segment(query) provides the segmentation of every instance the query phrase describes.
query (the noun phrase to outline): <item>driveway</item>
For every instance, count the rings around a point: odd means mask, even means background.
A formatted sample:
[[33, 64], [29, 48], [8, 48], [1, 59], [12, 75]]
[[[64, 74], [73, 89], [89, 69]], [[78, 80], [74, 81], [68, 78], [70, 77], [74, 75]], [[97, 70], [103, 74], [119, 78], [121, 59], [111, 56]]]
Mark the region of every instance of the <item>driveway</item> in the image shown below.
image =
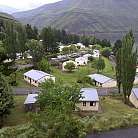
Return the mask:
[[14, 95], [26, 95], [30, 93], [38, 93], [39, 91], [39, 89], [37, 88], [19, 88], [15, 87], [17, 88], [12, 88], [13, 90]]
[[136, 128], [121, 129], [108, 132], [106, 132], [99, 134], [92, 134], [87, 136], [86, 138], [138, 138], [138, 127], [134, 127]]

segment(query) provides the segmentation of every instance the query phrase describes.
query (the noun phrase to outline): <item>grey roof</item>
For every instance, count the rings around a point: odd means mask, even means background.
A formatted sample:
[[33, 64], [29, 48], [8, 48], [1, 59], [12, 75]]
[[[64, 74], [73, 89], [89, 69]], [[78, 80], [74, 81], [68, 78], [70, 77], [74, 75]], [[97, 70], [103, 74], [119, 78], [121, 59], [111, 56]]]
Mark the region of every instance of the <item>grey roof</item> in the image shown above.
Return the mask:
[[28, 94], [28, 95], [24, 103], [25, 104], [32, 104], [36, 102], [38, 100], [36, 99], [38, 96], [38, 94]]
[[79, 101], [99, 101], [99, 99], [98, 94], [96, 89], [92, 88], [83, 88], [79, 91], [82, 92], [82, 99], [81, 97]]
[[88, 76], [93, 80], [95, 80], [95, 81], [100, 83], [103, 84], [109, 81], [113, 80], [113, 79], [100, 74], [92, 74]]
[[33, 69], [29, 71], [25, 73], [24, 72], [24, 76], [26, 76], [36, 81], [37, 81], [42, 78], [46, 76], [51, 76], [51, 75], [42, 71], [37, 70], [33, 70]]
[[136, 97], [137, 99], [138, 97], [138, 88], [133, 88], [132, 90]]

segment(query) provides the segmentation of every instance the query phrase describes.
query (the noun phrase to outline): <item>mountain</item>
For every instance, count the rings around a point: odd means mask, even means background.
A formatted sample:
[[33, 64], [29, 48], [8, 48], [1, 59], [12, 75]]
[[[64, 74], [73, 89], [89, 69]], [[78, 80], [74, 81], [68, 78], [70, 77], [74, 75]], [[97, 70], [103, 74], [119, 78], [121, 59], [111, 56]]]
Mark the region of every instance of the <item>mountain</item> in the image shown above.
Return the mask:
[[3, 12], [11, 14], [12, 13], [18, 12], [18, 10], [14, 8], [8, 6], [2, 5], [0, 5], [0, 12]]
[[26, 24], [26, 23], [30, 23], [40, 28], [40, 29], [45, 26], [51, 26], [60, 29], [64, 29], [71, 33], [84, 34], [94, 34], [99, 37], [102, 38], [106, 37], [107, 38], [111, 39], [115, 39], [119, 38], [123, 34], [130, 29], [134, 30], [137, 37], [138, 29], [138, 1], [136, 0], [83, 0], [65, 0], [51, 4], [47, 4], [36, 9], [24, 12], [18, 12], [13, 14], [13, 16], [22, 22]]
[[9, 20], [16, 21], [16, 19], [11, 15], [6, 13], [0, 12], [0, 19]]

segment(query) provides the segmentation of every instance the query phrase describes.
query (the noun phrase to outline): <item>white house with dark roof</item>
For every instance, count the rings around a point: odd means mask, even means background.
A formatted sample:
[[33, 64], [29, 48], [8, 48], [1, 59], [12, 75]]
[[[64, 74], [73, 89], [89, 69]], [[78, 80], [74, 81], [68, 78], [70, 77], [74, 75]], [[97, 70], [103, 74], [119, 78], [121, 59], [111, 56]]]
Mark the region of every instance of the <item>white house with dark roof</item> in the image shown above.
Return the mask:
[[93, 51], [93, 55], [91, 55], [95, 58], [99, 58], [100, 54], [100, 51], [95, 49]]
[[92, 75], [88, 75], [91, 79], [91, 80], [95, 82], [95, 86], [96, 85], [104, 87], [116, 87], [116, 83], [117, 84], [115, 80], [106, 76], [105, 76], [101, 74], [90, 74]]
[[93, 57], [92, 56], [91, 54], [86, 54], [82, 56], [88, 60], [89, 57]]
[[28, 95], [24, 103], [25, 109], [27, 111], [36, 111], [37, 105], [36, 107], [36, 103], [38, 95], [39, 94], [28, 94]]
[[76, 104], [76, 108], [77, 106], [76, 110], [78, 110], [78, 109], [82, 111], [98, 111], [99, 107], [99, 99], [98, 94], [96, 89], [92, 88], [82, 88], [80, 91], [82, 96], [83, 97], [79, 99], [79, 103]]
[[76, 62], [78, 66], [83, 66], [88, 64], [88, 59], [87, 59], [83, 57], [79, 57], [75, 59], [75, 63]]
[[138, 108], [138, 88], [133, 88], [131, 92], [131, 94], [129, 98], [130, 102], [136, 107], [134, 108]]
[[44, 72], [43, 71], [35, 70], [31, 69], [33, 70], [27, 71], [29, 72], [24, 73], [24, 80], [31, 84], [32, 85], [36, 86], [36, 87], [40, 86], [38, 85], [44, 82], [49, 79], [53, 80], [55, 83], [55, 77], [54, 76]]

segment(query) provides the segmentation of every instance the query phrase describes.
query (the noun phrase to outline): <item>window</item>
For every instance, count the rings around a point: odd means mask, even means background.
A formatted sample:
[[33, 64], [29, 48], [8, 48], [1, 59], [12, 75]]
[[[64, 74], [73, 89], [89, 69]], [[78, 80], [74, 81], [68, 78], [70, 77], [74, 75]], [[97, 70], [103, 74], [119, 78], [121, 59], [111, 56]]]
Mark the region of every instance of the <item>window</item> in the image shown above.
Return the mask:
[[90, 102], [90, 106], [96, 106], [96, 102]]
[[37, 81], [34, 82], [37, 83]]
[[27, 76], [24, 77], [27, 78]]
[[83, 102], [83, 106], [86, 106], [86, 102]]

